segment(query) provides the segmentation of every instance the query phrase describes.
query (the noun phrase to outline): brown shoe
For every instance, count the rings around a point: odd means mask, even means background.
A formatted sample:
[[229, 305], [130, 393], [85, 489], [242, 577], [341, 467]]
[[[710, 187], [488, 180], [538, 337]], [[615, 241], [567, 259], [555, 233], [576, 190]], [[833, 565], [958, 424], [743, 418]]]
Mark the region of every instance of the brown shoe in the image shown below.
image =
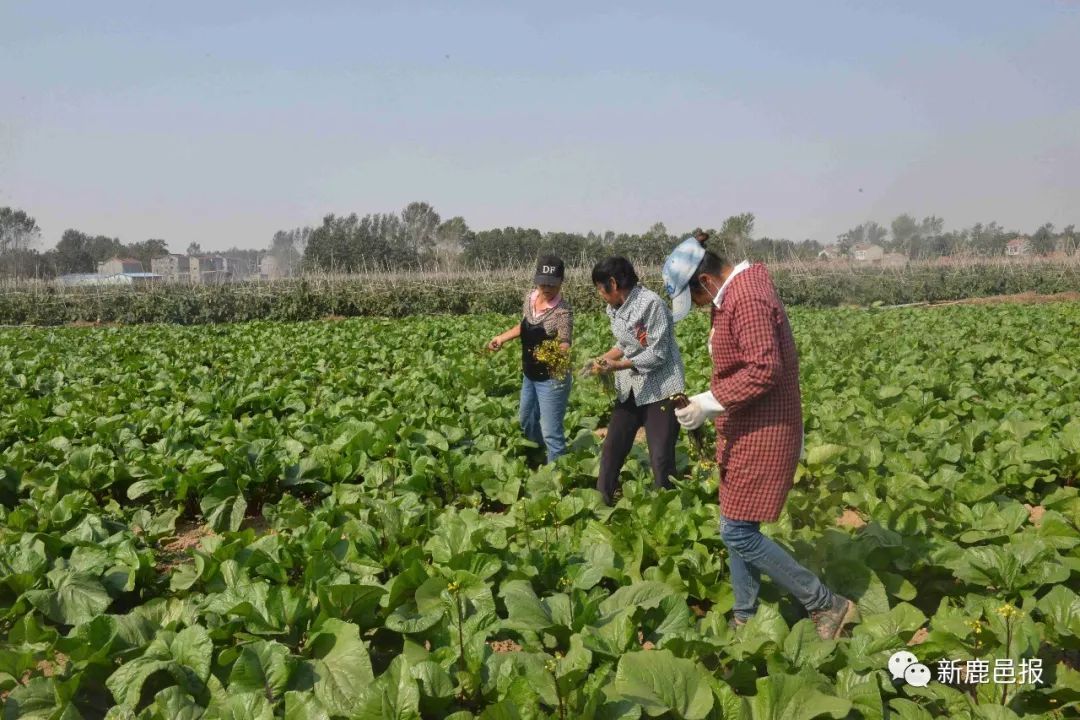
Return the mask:
[[838, 595], [834, 595], [831, 605], [824, 609], [811, 612], [810, 617], [816, 626], [818, 634], [823, 640], [830, 640], [835, 639], [841, 634], [845, 625], [855, 621], [859, 615], [856, 605], [851, 601]]

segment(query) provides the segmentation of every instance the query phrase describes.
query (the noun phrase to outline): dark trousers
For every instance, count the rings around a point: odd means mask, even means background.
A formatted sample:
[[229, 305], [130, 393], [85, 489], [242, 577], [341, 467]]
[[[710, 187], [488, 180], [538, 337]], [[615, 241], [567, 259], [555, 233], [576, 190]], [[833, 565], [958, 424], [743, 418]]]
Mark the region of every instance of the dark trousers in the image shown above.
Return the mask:
[[619, 475], [627, 456], [631, 451], [637, 431], [644, 425], [654, 479], [654, 488], [671, 488], [670, 478], [676, 474], [675, 449], [679, 428], [673, 403], [668, 399], [637, 407], [632, 393], [625, 402], [617, 402], [614, 407], [603, 444], [597, 488], [609, 505], [619, 484]]

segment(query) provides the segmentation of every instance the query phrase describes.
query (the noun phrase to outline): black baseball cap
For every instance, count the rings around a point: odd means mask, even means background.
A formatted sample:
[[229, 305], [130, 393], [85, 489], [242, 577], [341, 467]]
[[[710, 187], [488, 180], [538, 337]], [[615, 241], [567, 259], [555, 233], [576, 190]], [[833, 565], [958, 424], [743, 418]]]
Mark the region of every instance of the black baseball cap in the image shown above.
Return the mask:
[[541, 255], [538, 260], [534, 279], [534, 283], [538, 285], [558, 285], [563, 282], [565, 273], [564, 263], [560, 258], [554, 255]]

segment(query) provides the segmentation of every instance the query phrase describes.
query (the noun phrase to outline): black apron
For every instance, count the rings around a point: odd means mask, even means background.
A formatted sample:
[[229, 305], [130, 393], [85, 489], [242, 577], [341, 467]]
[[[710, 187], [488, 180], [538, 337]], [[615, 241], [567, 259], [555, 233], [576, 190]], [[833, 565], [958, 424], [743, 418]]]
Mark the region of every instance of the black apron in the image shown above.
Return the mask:
[[544, 365], [536, 360], [533, 354], [540, 344], [549, 339], [553, 339], [554, 335], [549, 335], [542, 322], [534, 324], [529, 322], [527, 318], [523, 316], [520, 327], [520, 336], [522, 351], [522, 363], [524, 375], [530, 380], [537, 382], [550, 380], [550, 373]]

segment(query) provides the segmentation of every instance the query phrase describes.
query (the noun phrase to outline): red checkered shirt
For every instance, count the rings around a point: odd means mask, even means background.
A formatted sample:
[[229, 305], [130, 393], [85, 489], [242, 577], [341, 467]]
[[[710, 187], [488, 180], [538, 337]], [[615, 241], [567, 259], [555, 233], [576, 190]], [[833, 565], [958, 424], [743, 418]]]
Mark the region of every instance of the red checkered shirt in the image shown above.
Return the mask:
[[720, 308], [713, 308], [711, 345], [713, 368], [711, 392], [727, 411], [714, 420], [718, 434], [717, 461], [721, 469], [720, 501], [722, 514], [729, 519], [766, 522], [777, 520], [792, 484], [801, 449], [803, 432], [798, 355], [787, 313], [763, 264], [757, 263], [735, 277], [725, 291]]

